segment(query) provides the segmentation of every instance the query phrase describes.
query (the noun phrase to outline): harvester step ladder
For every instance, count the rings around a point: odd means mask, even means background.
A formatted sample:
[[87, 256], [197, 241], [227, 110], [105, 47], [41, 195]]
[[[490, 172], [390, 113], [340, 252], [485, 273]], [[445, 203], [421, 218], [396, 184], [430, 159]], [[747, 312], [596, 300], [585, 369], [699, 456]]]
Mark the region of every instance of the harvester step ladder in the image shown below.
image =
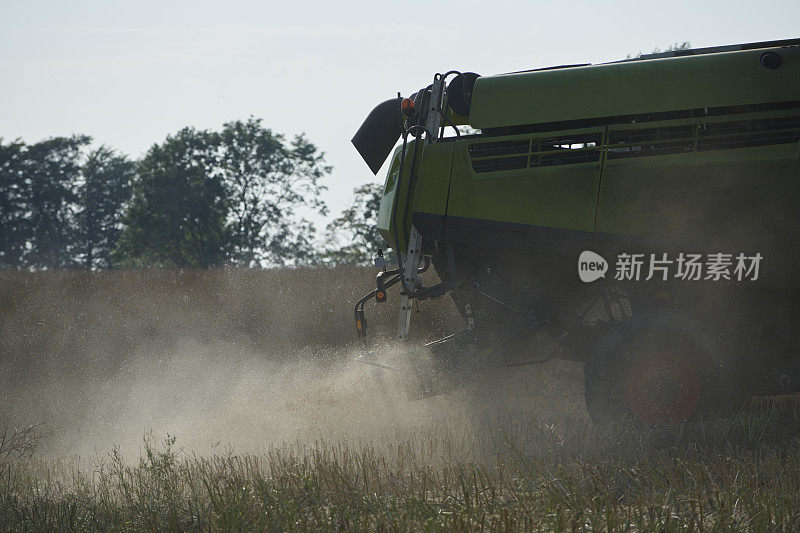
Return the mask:
[[[418, 277], [417, 270], [421, 257], [421, 251], [422, 237], [414, 226], [412, 225], [410, 233], [407, 254], [405, 254], [403, 275], [404, 279], [404, 286], [413, 292], [416, 286]], [[404, 341], [408, 340], [410, 325], [412, 306], [413, 301], [409, 294], [404, 290], [401, 296], [401, 302], [400, 311], [398, 319], [398, 328], [397, 332], [399, 340]]]
[[[429, 144], [437, 141], [443, 120], [442, 111], [442, 106], [445, 87], [445, 77], [437, 74], [434, 78], [431, 91], [424, 143]], [[410, 231], [407, 251], [403, 263], [404, 287], [413, 294], [419, 276], [417, 271], [421, 258], [422, 237], [412, 223]], [[409, 337], [412, 303], [412, 295], [405, 292], [401, 297], [401, 304], [399, 313], [397, 334], [400, 341], [407, 341]], [[409, 200], [412, 192], [409, 188]], [[403, 260], [402, 254], [397, 255]]]

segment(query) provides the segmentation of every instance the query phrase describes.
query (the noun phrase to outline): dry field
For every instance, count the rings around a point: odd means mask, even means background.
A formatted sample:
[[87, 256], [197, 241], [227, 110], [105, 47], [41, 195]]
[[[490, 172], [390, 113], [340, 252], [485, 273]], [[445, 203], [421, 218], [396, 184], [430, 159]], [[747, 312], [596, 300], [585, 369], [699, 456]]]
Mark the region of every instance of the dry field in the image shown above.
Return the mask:
[[[353, 359], [364, 350], [352, 333], [352, 302], [369, 289], [374, 269], [342, 268], [263, 271], [0, 272], [0, 530], [373, 530], [797, 530], [800, 526], [800, 406], [790, 399], [760, 400], [734, 416], [659, 429], [590, 425], [583, 404], [580, 365], [558, 361], [539, 366], [490, 371], [464, 389], [430, 399], [409, 402], [403, 393], [403, 376], [361, 365]], [[459, 327], [454, 311], [446, 301], [424, 302], [412, 325], [420, 341], [434, 339]], [[367, 306], [372, 339], [392, 338], [396, 306], [390, 303]], [[396, 345], [375, 342], [368, 349], [397, 353]]]

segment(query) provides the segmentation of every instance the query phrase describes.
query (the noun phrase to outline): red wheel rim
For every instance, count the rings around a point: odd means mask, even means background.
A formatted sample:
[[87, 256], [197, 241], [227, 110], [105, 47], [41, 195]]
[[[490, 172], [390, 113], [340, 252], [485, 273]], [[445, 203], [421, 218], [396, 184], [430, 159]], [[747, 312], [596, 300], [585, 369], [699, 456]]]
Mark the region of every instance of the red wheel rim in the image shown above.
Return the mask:
[[646, 423], [653, 425], [666, 422], [676, 422], [685, 420], [691, 416], [697, 408], [700, 399], [701, 387], [700, 377], [694, 365], [685, 358], [675, 354], [666, 352], [655, 352], [638, 359], [631, 367], [626, 377], [625, 384], [626, 399], [629, 407], [635, 416]]

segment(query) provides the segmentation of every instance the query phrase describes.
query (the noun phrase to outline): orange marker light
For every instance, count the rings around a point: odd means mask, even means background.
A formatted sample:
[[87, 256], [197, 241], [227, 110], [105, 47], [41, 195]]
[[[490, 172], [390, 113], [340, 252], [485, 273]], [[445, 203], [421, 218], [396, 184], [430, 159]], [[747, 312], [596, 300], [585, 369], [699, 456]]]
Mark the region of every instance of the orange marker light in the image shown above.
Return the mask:
[[407, 116], [413, 114], [414, 110], [414, 101], [409, 98], [404, 98], [401, 102], [401, 113]]

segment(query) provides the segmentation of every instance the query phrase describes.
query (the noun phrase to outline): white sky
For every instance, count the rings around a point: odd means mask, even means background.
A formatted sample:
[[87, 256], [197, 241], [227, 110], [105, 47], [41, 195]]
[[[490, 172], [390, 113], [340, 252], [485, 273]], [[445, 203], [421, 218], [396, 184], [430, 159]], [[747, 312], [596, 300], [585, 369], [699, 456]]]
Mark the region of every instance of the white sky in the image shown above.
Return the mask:
[[349, 141], [371, 107], [401, 91], [405, 96], [430, 83], [434, 73], [454, 69], [490, 74], [559, 64], [607, 61], [689, 40], [694, 47], [800, 37], [800, 1], [696, 1], [540, 2], [532, 1], [384, 2], [155, 1], [74, 0], [22, 1], [0, 0], [0, 137], [34, 142], [50, 136], [84, 133], [137, 158], [153, 143], [185, 126], [219, 128], [223, 122], [255, 116], [264, 119], [266, 126], [288, 135], [303, 132], [325, 152], [334, 172], [328, 181], [327, 202], [335, 215], [349, 203], [353, 188], [370, 180], [384, 181], [383, 170], [374, 178]]

